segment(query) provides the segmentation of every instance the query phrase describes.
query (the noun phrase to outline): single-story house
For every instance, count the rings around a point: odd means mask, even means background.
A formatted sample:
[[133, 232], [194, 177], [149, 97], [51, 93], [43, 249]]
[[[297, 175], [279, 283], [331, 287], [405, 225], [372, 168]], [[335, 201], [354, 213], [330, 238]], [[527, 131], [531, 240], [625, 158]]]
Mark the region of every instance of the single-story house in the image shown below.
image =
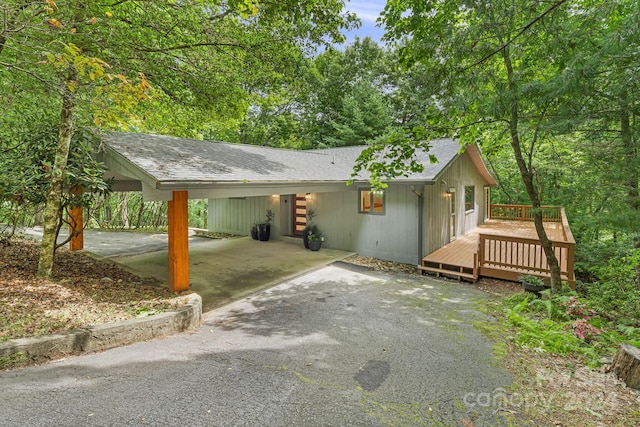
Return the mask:
[[[186, 234], [186, 199], [208, 199], [209, 230], [248, 235], [253, 224], [264, 220], [267, 210], [272, 210], [275, 216], [271, 229], [271, 238], [300, 235], [310, 209], [315, 213], [313, 221], [324, 234], [326, 247], [349, 251], [386, 260], [415, 264], [419, 264], [422, 257], [482, 224], [489, 215], [490, 187], [497, 184], [488, 170], [476, 145], [461, 147], [457, 141], [446, 139], [431, 140], [431, 151], [415, 153], [424, 166], [424, 172], [393, 179], [383, 192], [373, 191], [365, 176], [356, 177], [352, 185], [348, 185], [354, 164], [363, 147], [348, 147], [302, 151], [134, 133], [112, 133], [105, 136], [103, 159], [108, 169], [106, 177], [115, 179], [114, 191], [142, 191], [145, 200], [164, 200], [177, 202], [178, 207], [169, 207], [171, 235], [173, 215], [180, 224], [175, 234]], [[186, 238], [181, 237], [174, 256], [184, 251]], [[430, 163], [429, 154], [438, 158], [436, 163]], [[173, 262], [170, 258], [170, 277]]]

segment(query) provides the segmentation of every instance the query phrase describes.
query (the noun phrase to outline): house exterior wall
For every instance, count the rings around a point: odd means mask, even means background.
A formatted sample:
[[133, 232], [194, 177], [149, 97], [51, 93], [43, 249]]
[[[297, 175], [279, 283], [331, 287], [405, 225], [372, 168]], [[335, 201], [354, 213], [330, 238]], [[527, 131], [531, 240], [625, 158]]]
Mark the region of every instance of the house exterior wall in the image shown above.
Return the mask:
[[272, 238], [278, 238], [282, 233], [282, 221], [280, 196], [260, 196], [256, 197], [236, 198], [222, 198], [208, 199], [208, 230], [229, 233], [239, 235], [249, 235], [252, 224], [265, 222], [266, 212], [269, 209], [273, 210], [275, 216], [274, 221], [271, 226], [271, 234]]
[[369, 187], [363, 184], [354, 184], [342, 192], [322, 193], [313, 194], [309, 204], [315, 210], [316, 216], [313, 221], [325, 235], [327, 247], [348, 251], [353, 251], [363, 256], [371, 256], [387, 260], [414, 264], [418, 262], [418, 198], [411, 190], [411, 185], [399, 184], [390, 184], [385, 193], [385, 214], [371, 214], [359, 213], [359, 189]]
[[[418, 198], [411, 190], [411, 185], [391, 184], [385, 193], [385, 213], [381, 215], [359, 213], [359, 189], [369, 186], [354, 184], [339, 192], [311, 193], [308, 202], [308, 207], [314, 210], [316, 215], [313, 221], [325, 235], [324, 247], [356, 252], [364, 256], [372, 256], [387, 260], [414, 264], [418, 262]], [[292, 211], [290, 195], [251, 197], [239, 199], [208, 199], [208, 222], [210, 230], [248, 236], [252, 224], [263, 220], [267, 209], [273, 209], [275, 216], [275, 220], [271, 227], [271, 238], [276, 239], [291, 232], [290, 228]]]
[[[486, 181], [482, 178], [473, 165], [468, 155], [464, 153], [455, 160], [439, 177], [435, 184], [425, 186], [424, 212], [426, 213], [425, 224], [425, 243], [423, 251], [425, 255], [430, 253], [449, 243], [451, 238], [449, 220], [450, 216], [449, 197], [448, 190], [455, 187], [456, 223], [455, 235], [460, 236], [469, 232], [485, 221], [484, 203], [485, 193], [484, 188]], [[468, 212], [465, 211], [465, 186], [474, 186], [474, 209]]]
[[[359, 213], [359, 189], [369, 187], [365, 184], [354, 184], [350, 186], [342, 186], [339, 191], [309, 193], [308, 207], [314, 210], [316, 215], [313, 221], [326, 236], [324, 247], [355, 252], [363, 256], [371, 256], [387, 260], [412, 264], [419, 263], [421, 258], [450, 242], [449, 211], [449, 188], [455, 188], [456, 218], [456, 236], [461, 236], [484, 222], [485, 183], [467, 154], [462, 154], [448, 166], [435, 183], [426, 185], [393, 183], [385, 191], [385, 213], [381, 215]], [[223, 198], [209, 199], [208, 223], [210, 230], [248, 236], [252, 224], [264, 221], [266, 209], [272, 209], [276, 217], [271, 229], [271, 235], [274, 240], [291, 233], [292, 199], [289, 195], [261, 196], [232, 199]], [[465, 186], [475, 186], [474, 209], [465, 213]], [[420, 199], [413, 190], [422, 193], [424, 223], [421, 237], [418, 224]]]

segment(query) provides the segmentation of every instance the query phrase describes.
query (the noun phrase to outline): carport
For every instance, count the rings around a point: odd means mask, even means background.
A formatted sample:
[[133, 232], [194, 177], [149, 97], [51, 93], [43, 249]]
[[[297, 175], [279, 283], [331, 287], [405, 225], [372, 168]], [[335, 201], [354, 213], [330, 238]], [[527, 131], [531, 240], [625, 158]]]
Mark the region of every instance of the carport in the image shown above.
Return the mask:
[[[218, 143], [155, 135], [124, 133], [110, 133], [104, 137], [100, 159], [106, 166], [105, 178], [114, 180], [113, 190], [118, 192], [142, 191], [144, 201], [168, 201], [168, 285], [170, 290], [175, 292], [189, 289], [188, 199], [261, 196], [344, 190], [346, 181], [344, 165], [337, 165], [333, 157], [320, 153], [278, 149], [238, 144]], [[83, 249], [83, 237], [81, 233], [70, 241], [71, 250]], [[71, 212], [70, 222], [81, 224], [83, 220], [81, 208]]]

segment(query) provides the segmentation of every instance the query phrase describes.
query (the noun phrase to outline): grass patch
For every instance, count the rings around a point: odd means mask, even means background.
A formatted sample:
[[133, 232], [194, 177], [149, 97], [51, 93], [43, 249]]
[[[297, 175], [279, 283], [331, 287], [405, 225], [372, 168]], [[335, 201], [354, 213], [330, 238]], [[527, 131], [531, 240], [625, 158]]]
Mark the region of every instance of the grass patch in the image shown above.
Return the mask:
[[22, 352], [18, 352], [7, 356], [0, 356], [0, 370], [15, 368], [23, 366], [27, 364], [29, 360], [26, 355]]

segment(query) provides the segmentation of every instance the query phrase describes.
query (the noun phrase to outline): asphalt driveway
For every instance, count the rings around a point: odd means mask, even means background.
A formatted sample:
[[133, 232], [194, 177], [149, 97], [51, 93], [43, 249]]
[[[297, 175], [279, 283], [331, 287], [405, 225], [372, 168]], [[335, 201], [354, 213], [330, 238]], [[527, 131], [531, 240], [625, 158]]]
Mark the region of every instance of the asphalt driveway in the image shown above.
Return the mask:
[[143, 425], [269, 426], [488, 425], [501, 424], [503, 413], [488, 405], [478, 405], [478, 396], [487, 396], [510, 383], [512, 377], [498, 366], [492, 354], [492, 345], [472, 324], [492, 321], [476, 309], [484, 294], [470, 286], [423, 277], [369, 271], [338, 263], [304, 275], [205, 314], [205, 322], [199, 331], [86, 356], [76, 357], [38, 367], [0, 373], [0, 425], [74, 426], [79, 425], [114, 426]]

